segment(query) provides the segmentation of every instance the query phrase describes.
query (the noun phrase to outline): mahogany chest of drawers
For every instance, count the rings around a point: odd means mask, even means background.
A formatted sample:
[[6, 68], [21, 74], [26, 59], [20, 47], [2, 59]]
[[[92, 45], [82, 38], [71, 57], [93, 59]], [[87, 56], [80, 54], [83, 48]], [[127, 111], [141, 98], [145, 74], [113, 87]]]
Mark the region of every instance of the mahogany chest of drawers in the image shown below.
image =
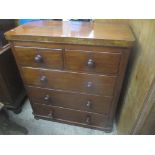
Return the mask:
[[48, 21], [42, 21], [32, 22], [18, 27], [6, 33], [6, 37], [10, 42], [12, 49], [29, 97], [33, 110], [34, 117], [45, 119], [92, 128], [108, 131], [111, 131], [117, 104], [128, 60], [129, 54], [134, 43], [134, 38], [130, 29], [127, 25], [123, 25], [89, 22], [67, 22], [46, 20]]

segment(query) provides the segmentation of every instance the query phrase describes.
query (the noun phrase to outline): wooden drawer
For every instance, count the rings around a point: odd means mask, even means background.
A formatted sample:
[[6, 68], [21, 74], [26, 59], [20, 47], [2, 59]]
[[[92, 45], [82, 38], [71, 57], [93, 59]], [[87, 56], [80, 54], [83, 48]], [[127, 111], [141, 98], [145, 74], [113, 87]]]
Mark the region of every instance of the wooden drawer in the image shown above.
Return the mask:
[[103, 94], [107, 96], [112, 96], [114, 91], [114, 88], [116, 80], [117, 77], [111, 76], [96, 75], [90, 74], [79, 73], [71, 72], [59, 71], [40, 69], [34, 69], [26, 67], [23, 67], [22, 69], [24, 80], [27, 85], [33, 85], [38, 86], [55, 89], [69, 90], [72, 91], [84, 92], [96, 94]]
[[34, 104], [32, 104], [33, 110], [35, 115], [40, 116], [45, 118], [54, 120], [59, 121], [57, 120], [64, 121], [65, 121], [69, 123], [75, 123], [80, 124], [87, 125], [95, 127], [104, 127], [106, 124], [106, 117], [102, 116], [104, 115], [89, 113], [78, 111], [68, 109], [64, 108], [57, 107], [44, 105]]
[[43, 48], [25, 47], [21, 47], [17, 46], [19, 47], [15, 47], [15, 53], [16, 59], [17, 59], [19, 64], [23, 66], [38, 67], [47, 68], [58, 69], [62, 69], [63, 67], [62, 50], [63, 49], [55, 49]]
[[75, 71], [87, 72], [105, 74], [116, 74], [118, 73], [121, 56], [121, 53], [119, 52], [112, 53], [104, 52], [94, 52], [90, 51], [74, 50], [65, 50], [65, 69]]
[[112, 97], [106, 97], [97, 95], [81, 94], [70, 92], [56, 90], [52, 90], [44, 89], [33, 87], [27, 87], [28, 93], [32, 102], [35, 102], [41, 104], [57, 106], [67, 108], [78, 110], [86, 111], [91, 112], [99, 113], [103, 114], [108, 115], [110, 106], [111, 106]]

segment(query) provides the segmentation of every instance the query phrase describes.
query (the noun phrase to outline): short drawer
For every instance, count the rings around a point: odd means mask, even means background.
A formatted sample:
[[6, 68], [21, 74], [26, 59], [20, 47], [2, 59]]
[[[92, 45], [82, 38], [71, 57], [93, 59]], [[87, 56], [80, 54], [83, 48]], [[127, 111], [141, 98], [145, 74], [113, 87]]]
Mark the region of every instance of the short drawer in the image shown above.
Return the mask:
[[73, 91], [84, 92], [96, 94], [103, 94], [107, 96], [113, 96], [114, 88], [115, 90], [115, 85], [117, 77], [113, 76], [94, 75], [92, 74], [77, 73], [73, 72], [59, 71], [52, 70], [38, 69], [34, 68], [34, 69], [27, 67], [23, 67], [22, 70], [24, 80], [26, 85], [32, 85], [39, 86], [47, 88], [56, 89], [66, 90]]
[[106, 124], [106, 117], [105, 117], [102, 115], [98, 114], [88, 113], [80, 111], [72, 110], [69, 109], [56, 107], [52, 106], [48, 106], [36, 104], [32, 104], [33, 110], [35, 115], [40, 116], [46, 118], [48, 118], [52, 120], [59, 120], [66, 121], [70, 123], [74, 123], [86, 125], [97, 127], [104, 127]]
[[16, 59], [17, 59], [19, 64], [23, 66], [38, 67], [47, 68], [58, 69], [62, 69], [63, 67], [62, 50], [63, 49], [57, 49], [41, 48], [25, 47], [21, 47], [17, 46], [19, 47], [15, 47], [15, 53]]
[[97, 95], [83, 94], [76, 93], [63, 91], [56, 90], [52, 90], [44, 89], [33, 87], [27, 87], [28, 93], [32, 102], [35, 102], [40, 104], [57, 106], [67, 108], [78, 110], [86, 111], [91, 112], [103, 114], [108, 115], [112, 100], [112, 97], [106, 97]]
[[82, 51], [83, 50], [65, 50], [65, 56], [64, 58], [65, 66], [64, 66], [66, 70], [78, 71], [85, 72], [95, 73], [102, 74], [118, 74], [120, 61], [121, 59], [121, 53], [117, 52], [113, 53], [103, 52]]

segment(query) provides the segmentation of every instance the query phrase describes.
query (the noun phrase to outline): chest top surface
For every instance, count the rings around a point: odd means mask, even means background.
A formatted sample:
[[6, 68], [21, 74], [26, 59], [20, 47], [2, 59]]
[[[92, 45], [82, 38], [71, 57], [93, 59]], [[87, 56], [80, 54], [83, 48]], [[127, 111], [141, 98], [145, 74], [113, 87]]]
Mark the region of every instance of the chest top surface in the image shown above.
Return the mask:
[[44, 21], [40, 21], [30, 22], [30, 23], [19, 26], [5, 33], [5, 35], [8, 40], [29, 41], [51, 42], [58, 43], [65, 43], [93, 45], [109, 46], [128, 47], [132, 47], [135, 39], [129, 26], [125, 24], [116, 24], [106, 23], [88, 22], [66, 21], [62, 21], [42, 20]]

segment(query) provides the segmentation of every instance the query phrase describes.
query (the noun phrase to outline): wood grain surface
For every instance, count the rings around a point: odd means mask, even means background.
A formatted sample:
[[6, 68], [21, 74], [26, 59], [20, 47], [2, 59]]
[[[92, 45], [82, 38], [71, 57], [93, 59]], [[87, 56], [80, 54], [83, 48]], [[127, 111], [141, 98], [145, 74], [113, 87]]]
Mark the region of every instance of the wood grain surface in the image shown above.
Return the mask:
[[6, 33], [6, 38], [10, 41], [19, 69], [27, 90], [33, 109], [35, 118], [40, 118], [82, 126], [104, 130], [109, 132], [112, 130], [113, 122], [120, 93], [130, 52], [135, 40], [132, 32], [130, 28], [127, 24], [115, 24], [109, 23], [87, 22], [38, 21], [40, 22], [32, 22], [18, 27]]
[[51, 21], [49, 20], [45, 21], [46, 20], [42, 21], [31, 22], [27, 24], [22, 25], [6, 33], [5, 34], [7, 39], [10, 40], [34, 41], [36, 42], [39, 41], [61, 43], [83, 44], [94, 45], [115, 46], [125, 47], [129, 47], [133, 46], [135, 40], [133, 35], [128, 25], [124, 24], [99, 23], [93, 22], [77, 22]]
[[100, 95], [95, 95], [83, 93], [79, 93], [68, 91], [56, 90], [50, 89], [46, 89], [35, 87], [29, 87], [31, 86], [27, 87], [27, 90], [32, 102], [40, 104], [51, 105], [56, 106], [73, 109], [78, 110], [86, 111], [91, 112], [98, 113], [106, 115], [108, 115], [111, 106], [112, 98], [113, 97], [107, 97]]

